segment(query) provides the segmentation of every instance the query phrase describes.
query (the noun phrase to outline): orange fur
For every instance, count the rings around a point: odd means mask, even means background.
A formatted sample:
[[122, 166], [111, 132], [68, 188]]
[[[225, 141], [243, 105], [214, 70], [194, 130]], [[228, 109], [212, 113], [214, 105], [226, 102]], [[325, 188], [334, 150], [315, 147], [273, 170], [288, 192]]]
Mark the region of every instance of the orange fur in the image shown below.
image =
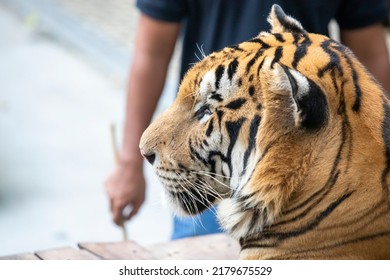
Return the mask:
[[274, 6], [270, 15], [271, 33], [262, 33], [254, 39], [212, 54], [192, 67], [182, 81], [177, 99], [171, 107], [144, 132], [140, 146], [144, 154], [157, 154], [157, 160], [154, 164], [156, 171], [164, 185], [173, 206], [179, 213], [194, 214], [219, 202], [218, 214], [222, 225], [228, 233], [240, 240], [242, 248], [241, 258], [250, 259], [390, 259], [390, 105], [382, 89], [348, 49], [324, 36], [306, 33], [301, 26], [284, 14], [278, 6]]

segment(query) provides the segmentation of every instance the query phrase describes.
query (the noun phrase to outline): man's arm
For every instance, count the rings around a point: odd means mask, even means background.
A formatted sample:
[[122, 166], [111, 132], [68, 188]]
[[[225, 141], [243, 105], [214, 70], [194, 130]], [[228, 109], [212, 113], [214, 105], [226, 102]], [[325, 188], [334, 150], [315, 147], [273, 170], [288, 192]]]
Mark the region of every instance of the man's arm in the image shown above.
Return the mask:
[[385, 30], [382, 24], [379, 23], [368, 27], [351, 30], [341, 30], [340, 33], [341, 41], [351, 49], [359, 59], [382, 85], [389, 94], [390, 92], [390, 64], [389, 55], [386, 43], [386, 39]]
[[113, 219], [115, 223], [119, 225], [123, 224], [122, 210], [128, 205], [132, 205], [132, 210], [129, 216], [123, 218], [128, 219], [137, 213], [145, 198], [145, 183], [143, 175], [143, 161], [139, 149], [139, 143], [141, 135], [150, 122], [159, 99], [164, 85], [168, 66], [173, 52], [180, 27], [179, 23], [170, 23], [155, 20], [145, 15], [141, 14], [137, 33], [135, 49], [132, 56], [132, 63], [128, 78], [126, 112], [123, 147], [120, 156], [120, 164], [109, 177], [106, 183], [106, 190], [110, 200]]

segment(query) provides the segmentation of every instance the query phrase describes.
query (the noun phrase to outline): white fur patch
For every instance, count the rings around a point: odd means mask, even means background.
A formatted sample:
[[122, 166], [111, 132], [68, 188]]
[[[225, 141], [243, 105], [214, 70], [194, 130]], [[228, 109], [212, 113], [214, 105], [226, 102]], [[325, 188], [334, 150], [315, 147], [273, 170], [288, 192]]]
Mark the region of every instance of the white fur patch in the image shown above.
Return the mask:
[[309, 94], [310, 88], [309, 82], [305, 76], [304, 76], [299, 72], [293, 69], [289, 69], [290, 74], [293, 76], [297, 84], [298, 89], [297, 90], [296, 96], [294, 100], [293, 107], [294, 105], [294, 123], [297, 128], [301, 125], [301, 119], [302, 119], [301, 115], [301, 111], [299, 111], [295, 99], [300, 99], [304, 96]]
[[221, 225], [223, 229], [229, 233], [233, 237], [239, 239], [239, 238], [247, 235], [249, 225], [250, 221], [245, 219], [243, 211], [242, 213], [241, 205], [237, 203], [234, 199], [230, 199], [225, 199], [221, 201], [218, 207], [218, 218]]
[[222, 201], [219, 205], [217, 213], [219, 221], [223, 229], [229, 233], [233, 237], [237, 239], [256, 233], [263, 231], [265, 225], [268, 221], [264, 220], [263, 209], [256, 208], [256, 205], [249, 209], [247, 205], [245, 209], [243, 209], [243, 203], [238, 201], [234, 198], [230, 198]]
[[215, 85], [216, 78], [215, 73], [215, 71], [208, 71], [203, 77], [201, 81], [199, 87], [199, 91], [201, 97], [206, 98], [209, 93], [216, 90]]
[[249, 181], [254, 171], [261, 156], [260, 152], [255, 148], [254, 148], [248, 158], [247, 165], [246, 169], [242, 171], [242, 175], [237, 189], [235, 190], [237, 191], [241, 191], [241, 189], [245, 187]]
[[224, 99], [228, 97], [230, 97], [229, 96], [233, 89], [233, 85], [232, 80], [230, 80], [227, 72], [226, 69], [225, 70], [220, 80], [218, 92]]
[[306, 77], [304, 76], [299, 72], [294, 69], [289, 69], [288, 71], [290, 72], [295, 79], [297, 83], [298, 87], [297, 97], [299, 97], [299, 98], [308, 94], [310, 89], [310, 86], [308, 81]]
[[232, 158], [232, 163], [231, 161], [233, 174], [230, 174], [231, 178], [230, 185], [233, 190], [237, 189], [241, 181], [241, 175], [243, 168], [243, 160], [246, 148], [240, 143], [238, 138], [238, 140], [233, 147], [231, 158]]

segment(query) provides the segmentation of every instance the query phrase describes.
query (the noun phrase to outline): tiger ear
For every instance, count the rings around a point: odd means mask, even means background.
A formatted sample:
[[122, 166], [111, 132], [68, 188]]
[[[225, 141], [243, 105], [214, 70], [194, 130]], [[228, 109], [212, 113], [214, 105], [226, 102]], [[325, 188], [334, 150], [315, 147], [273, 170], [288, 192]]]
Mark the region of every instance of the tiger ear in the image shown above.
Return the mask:
[[311, 130], [315, 130], [321, 128], [327, 120], [327, 105], [325, 95], [319, 86], [313, 81], [307, 78], [297, 71], [289, 68], [283, 65], [280, 65], [288, 80], [290, 85], [290, 90], [292, 98], [296, 106], [296, 111], [294, 114], [294, 118], [296, 126], [305, 128]]
[[[327, 104], [325, 95], [319, 86], [314, 82], [295, 70], [278, 63], [270, 64], [269, 72], [270, 76], [267, 77], [268, 95], [268, 102], [273, 108], [277, 103], [279, 108], [279, 117], [281, 113], [287, 118], [293, 119], [295, 127], [310, 130], [316, 130], [322, 127], [327, 120], [328, 112]], [[280, 100], [284, 100], [284, 102], [280, 102]]]
[[271, 33], [281, 33], [285, 32], [294, 33], [306, 33], [306, 31], [302, 26], [300, 22], [290, 16], [287, 16], [283, 10], [279, 5], [275, 4], [271, 7], [271, 11], [267, 19], [268, 21], [271, 25]]

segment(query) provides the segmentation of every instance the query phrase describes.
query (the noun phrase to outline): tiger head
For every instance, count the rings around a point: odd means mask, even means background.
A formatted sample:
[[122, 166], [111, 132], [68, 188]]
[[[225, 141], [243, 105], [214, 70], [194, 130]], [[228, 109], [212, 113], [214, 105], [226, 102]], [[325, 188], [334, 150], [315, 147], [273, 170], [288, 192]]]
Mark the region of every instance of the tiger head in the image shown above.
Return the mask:
[[[368, 205], [376, 205], [388, 200], [388, 185], [390, 129], [385, 124], [390, 117], [387, 100], [382, 89], [354, 56], [349, 49], [325, 36], [306, 32], [299, 22], [284, 13], [278, 5], [274, 5], [268, 19], [272, 27], [271, 32], [262, 32], [255, 38], [234, 46], [227, 47], [206, 57], [191, 68], [182, 80], [176, 100], [143, 134], [140, 145], [141, 152], [153, 166], [162, 184], [169, 203], [177, 214], [194, 215], [218, 203], [218, 217], [223, 228], [234, 237], [240, 239], [243, 250], [257, 248], [276, 248], [292, 238], [294, 248], [303, 242], [317, 244], [322, 243], [312, 233], [320, 227], [331, 227], [332, 223], [353, 224], [354, 214], [359, 213], [363, 217]], [[385, 229], [390, 230], [389, 221]]]

